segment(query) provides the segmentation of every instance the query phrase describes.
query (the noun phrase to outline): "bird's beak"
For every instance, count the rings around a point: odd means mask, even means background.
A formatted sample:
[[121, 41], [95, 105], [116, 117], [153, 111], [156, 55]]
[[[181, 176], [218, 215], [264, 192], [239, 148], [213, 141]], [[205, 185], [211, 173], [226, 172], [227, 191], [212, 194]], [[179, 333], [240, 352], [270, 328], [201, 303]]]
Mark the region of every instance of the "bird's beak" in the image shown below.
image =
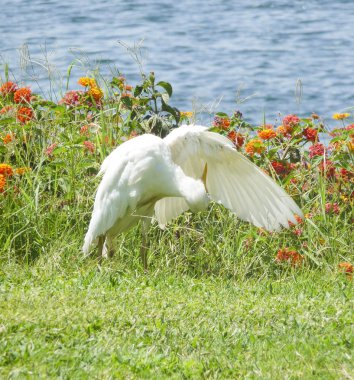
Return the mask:
[[205, 163], [205, 165], [201, 179], [207, 192], [208, 192], [206, 183], [207, 175], [207, 163]]

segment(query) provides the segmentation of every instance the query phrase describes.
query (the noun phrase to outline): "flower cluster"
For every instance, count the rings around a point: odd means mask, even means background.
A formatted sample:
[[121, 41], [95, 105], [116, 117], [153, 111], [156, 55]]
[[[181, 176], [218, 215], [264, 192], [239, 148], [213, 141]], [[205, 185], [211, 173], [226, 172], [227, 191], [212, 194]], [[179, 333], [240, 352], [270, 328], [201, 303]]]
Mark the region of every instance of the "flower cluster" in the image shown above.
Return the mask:
[[19, 88], [17, 84], [13, 82], [9, 81], [0, 86], [0, 96], [10, 101], [15, 104], [8, 104], [1, 108], [0, 114], [8, 114], [12, 113], [15, 114], [17, 119], [20, 123], [25, 124], [34, 118], [34, 112], [32, 107], [29, 106], [32, 100], [32, 93], [31, 89], [27, 87], [23, 87]]
[[279, 249], [275, 258], [277, 262], [287, 262], [294, 266], [298, 265], [302, 263], [304, 259], [304, 256], [299, 253], [295, 250], [288, 248], [281, 248], [283, 249]]

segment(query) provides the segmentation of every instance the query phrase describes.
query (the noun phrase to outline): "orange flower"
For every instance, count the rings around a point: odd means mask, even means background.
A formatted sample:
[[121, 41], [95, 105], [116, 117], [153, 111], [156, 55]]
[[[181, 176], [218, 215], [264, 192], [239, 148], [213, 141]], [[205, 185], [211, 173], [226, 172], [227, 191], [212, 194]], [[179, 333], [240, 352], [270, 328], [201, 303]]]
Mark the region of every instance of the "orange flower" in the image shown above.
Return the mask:
[[260, 139], [252, 139], [246, 144], [245, 151], [251, 156], [252, 156], [257, 153], [260, 154], [265, 150], [265, 147], [263, 143]]
[[121, 98], [127, 98], [127, 97], [131, 98], [133, 96], [131, 94], [127, 93], [122, 93], [121, 96]]
[[31, 99], [31, 90], [28, 88], [23, 87], [23, 88], [18, 89], [14, 94], [14, 102], [17, 103], [29, 103]]
[[85, 87], [97, 87], [96, 80], [92, 78], [86, 77], [82, 77], [78, 80], [78, 84], [79, 84]]
[[244, 136], [240, 133], [233, 131], [231, 131], [227, 136], [235, 145], [237, 147], [242, 147], [244, 143]]
[[11, 166], [7, 164], [3, 163], [4, 164], [0, 164], [0, 174], [3, 175], [8, 176], [12, 176], [13, 174], [13, 170]]
[[124, 89], [126, 90], [124, 91], [129, 91], [127, 92], [132, 91], [133, 87], [134, 86], [129, 85], [125, 85]]
[[85, 125], [81, 127], [80, 130], [80, 134], [84, 135], [88, 135], [89, 129], [88, 125]]
[[0, 175], [0, 192], [1, 194], [4, 190], [6, 184], [6, 180], [5, 175], [1, 174]]
[[103, 97], [103, 93], [101, 89], [98, 87], [94, 86], [89, 89], [88, 94], [89, 95], [96, 101], [94, 102], [100, 102], [101, 98]]
[[258, 136], [263, 140], [268, 140], [272, 139], [276, 137], [276, 133], [273, 129], [273, 128], [266, 125], [262, 130], [258, 131]]
[[12, 134], [9, 133], [7, 134], [2, 138], [3, 142], [5, 145], [9, 143], [14, 140], [15, 136]]
[[24, 124], [28, 122], [32, 119], [34, 114], [33, 113], [32, 109], [27, 107], [22, 107], [18, 109], [17, 114], [17, 118], [20, 122]]
[[228, 130], [230, 126], [231, 123], [229, 118], [227, 117], [223, 117], [217, 116], [214, 118], [213, 125], [213, 126], [224, 130]]
[[338, 267], [346, 273], [353, 273], [354, 271], [354, 266], [351, 264], [347, 262], [343, 262], [339, 264]]
[[11, 94], [17, 91], [18, 88], [16, 84], [10, 81], [6, 82], [0, 87], [0, 91], [3, 96], [5, 96], [9, 94]]
[[290, 264], [294, 266], [301, 263], [304, 259], [303, 255], [299, 254], [298, 252], [294, 250], [290, 250], [289, 248], [283, 248], [278, 251], [276, 257], [276, 261], [281, 262], [286, 261], [290, 263]]
[[281, 125], [276, 129], [278, 130], [276, 130], [279, 135], [283, 135], [285, 137], [291, 137], [291, 127], [286, 127], [282, 125]]

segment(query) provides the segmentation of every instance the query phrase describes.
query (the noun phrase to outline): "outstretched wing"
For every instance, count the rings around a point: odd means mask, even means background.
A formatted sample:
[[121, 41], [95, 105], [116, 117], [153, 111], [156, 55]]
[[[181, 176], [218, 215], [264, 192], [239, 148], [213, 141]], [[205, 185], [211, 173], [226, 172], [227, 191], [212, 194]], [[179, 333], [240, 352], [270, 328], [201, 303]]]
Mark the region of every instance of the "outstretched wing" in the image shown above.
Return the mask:
[[[295, 214], [302, 215], [301, 211], [289, 195], [255, 165], [235, 149], [231, 141], [219, 134], [208, 131], [208, 128], [200, 126], [182, 126], [169, 134], [164, 140], [171, 150], [174, 162], [184, 170], [185, 174], [197, 178], [201, 178], [206, 175], [205, 182], [207, 191], [213, 200], [220, 203], [233, 212], [240, 218], [260, 227], [264, 227], [268, 230], [279, 230], [282, 226], [289, 227], [289, 221], [296, 224]], [[186, 209], [172, 200], [163, 199], [156, 204], [155, 211], [156, 217], [160, 224], [164, 224]]]

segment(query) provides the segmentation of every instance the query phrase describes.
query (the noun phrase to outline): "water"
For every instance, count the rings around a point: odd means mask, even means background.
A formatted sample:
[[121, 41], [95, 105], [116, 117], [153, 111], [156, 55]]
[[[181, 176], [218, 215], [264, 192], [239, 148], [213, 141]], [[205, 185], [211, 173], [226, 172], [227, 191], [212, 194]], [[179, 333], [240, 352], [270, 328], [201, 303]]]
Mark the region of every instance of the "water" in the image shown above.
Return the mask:
[[[116, 41], [123, 41], [131, 45], [143, 39], [143, 67], [146, 72], [155, 71], [158, 80], [170, 81], [174, 89], [172, 104], [183, 110], [190, 110], [195, 106], [206, 105], [209, 109], [220, 100], [216, 110], [230, 112], [237, 109], [241, 110], [249, 122], [260, 123], [266, 117], [268, 122], [274, 122], [279, 114], [296, 113], [304, 115], [315, 112], [327, 117], [354, 104], [354, 1], [311, 0], [285, 1], [281, 0], [265, 1], [194, 1], [180, 0], [176, 2], [159, 0], [145, 1], [73, 1], [13, 0], [1, 5], [0, 22], [0, 62], [8, 62], [17, 80], [25, 80], [35, 91], [43, 91], [46, 96], [54, 96], [48, 82], [48, 72], [41, 65], [48, 66], [49, 60], [52, 75], [57, 81], [54, 85], [58, 90], [60, 81], [58, 70], [65, 77], [68, 66], [77, 57], [82, 63], [74, 67], [71, 73], [70, 88], [78, 88], [75, 82], [90, 69], [99, 66], [102, 73], [108, 77], [118, 69], [125, 74], [132, 85], [139, 80], [139, 67]], [[26, 54], [22, 51], [22, 60], [17, 49], [27, 43], [31, 59], [36, 62], [24, 68]], [[303, 92], [301, 99], [295, 97], [296, 84], [300, 78]], [[245, 98], [249, 98], [241, 103], [235, 103]]]

